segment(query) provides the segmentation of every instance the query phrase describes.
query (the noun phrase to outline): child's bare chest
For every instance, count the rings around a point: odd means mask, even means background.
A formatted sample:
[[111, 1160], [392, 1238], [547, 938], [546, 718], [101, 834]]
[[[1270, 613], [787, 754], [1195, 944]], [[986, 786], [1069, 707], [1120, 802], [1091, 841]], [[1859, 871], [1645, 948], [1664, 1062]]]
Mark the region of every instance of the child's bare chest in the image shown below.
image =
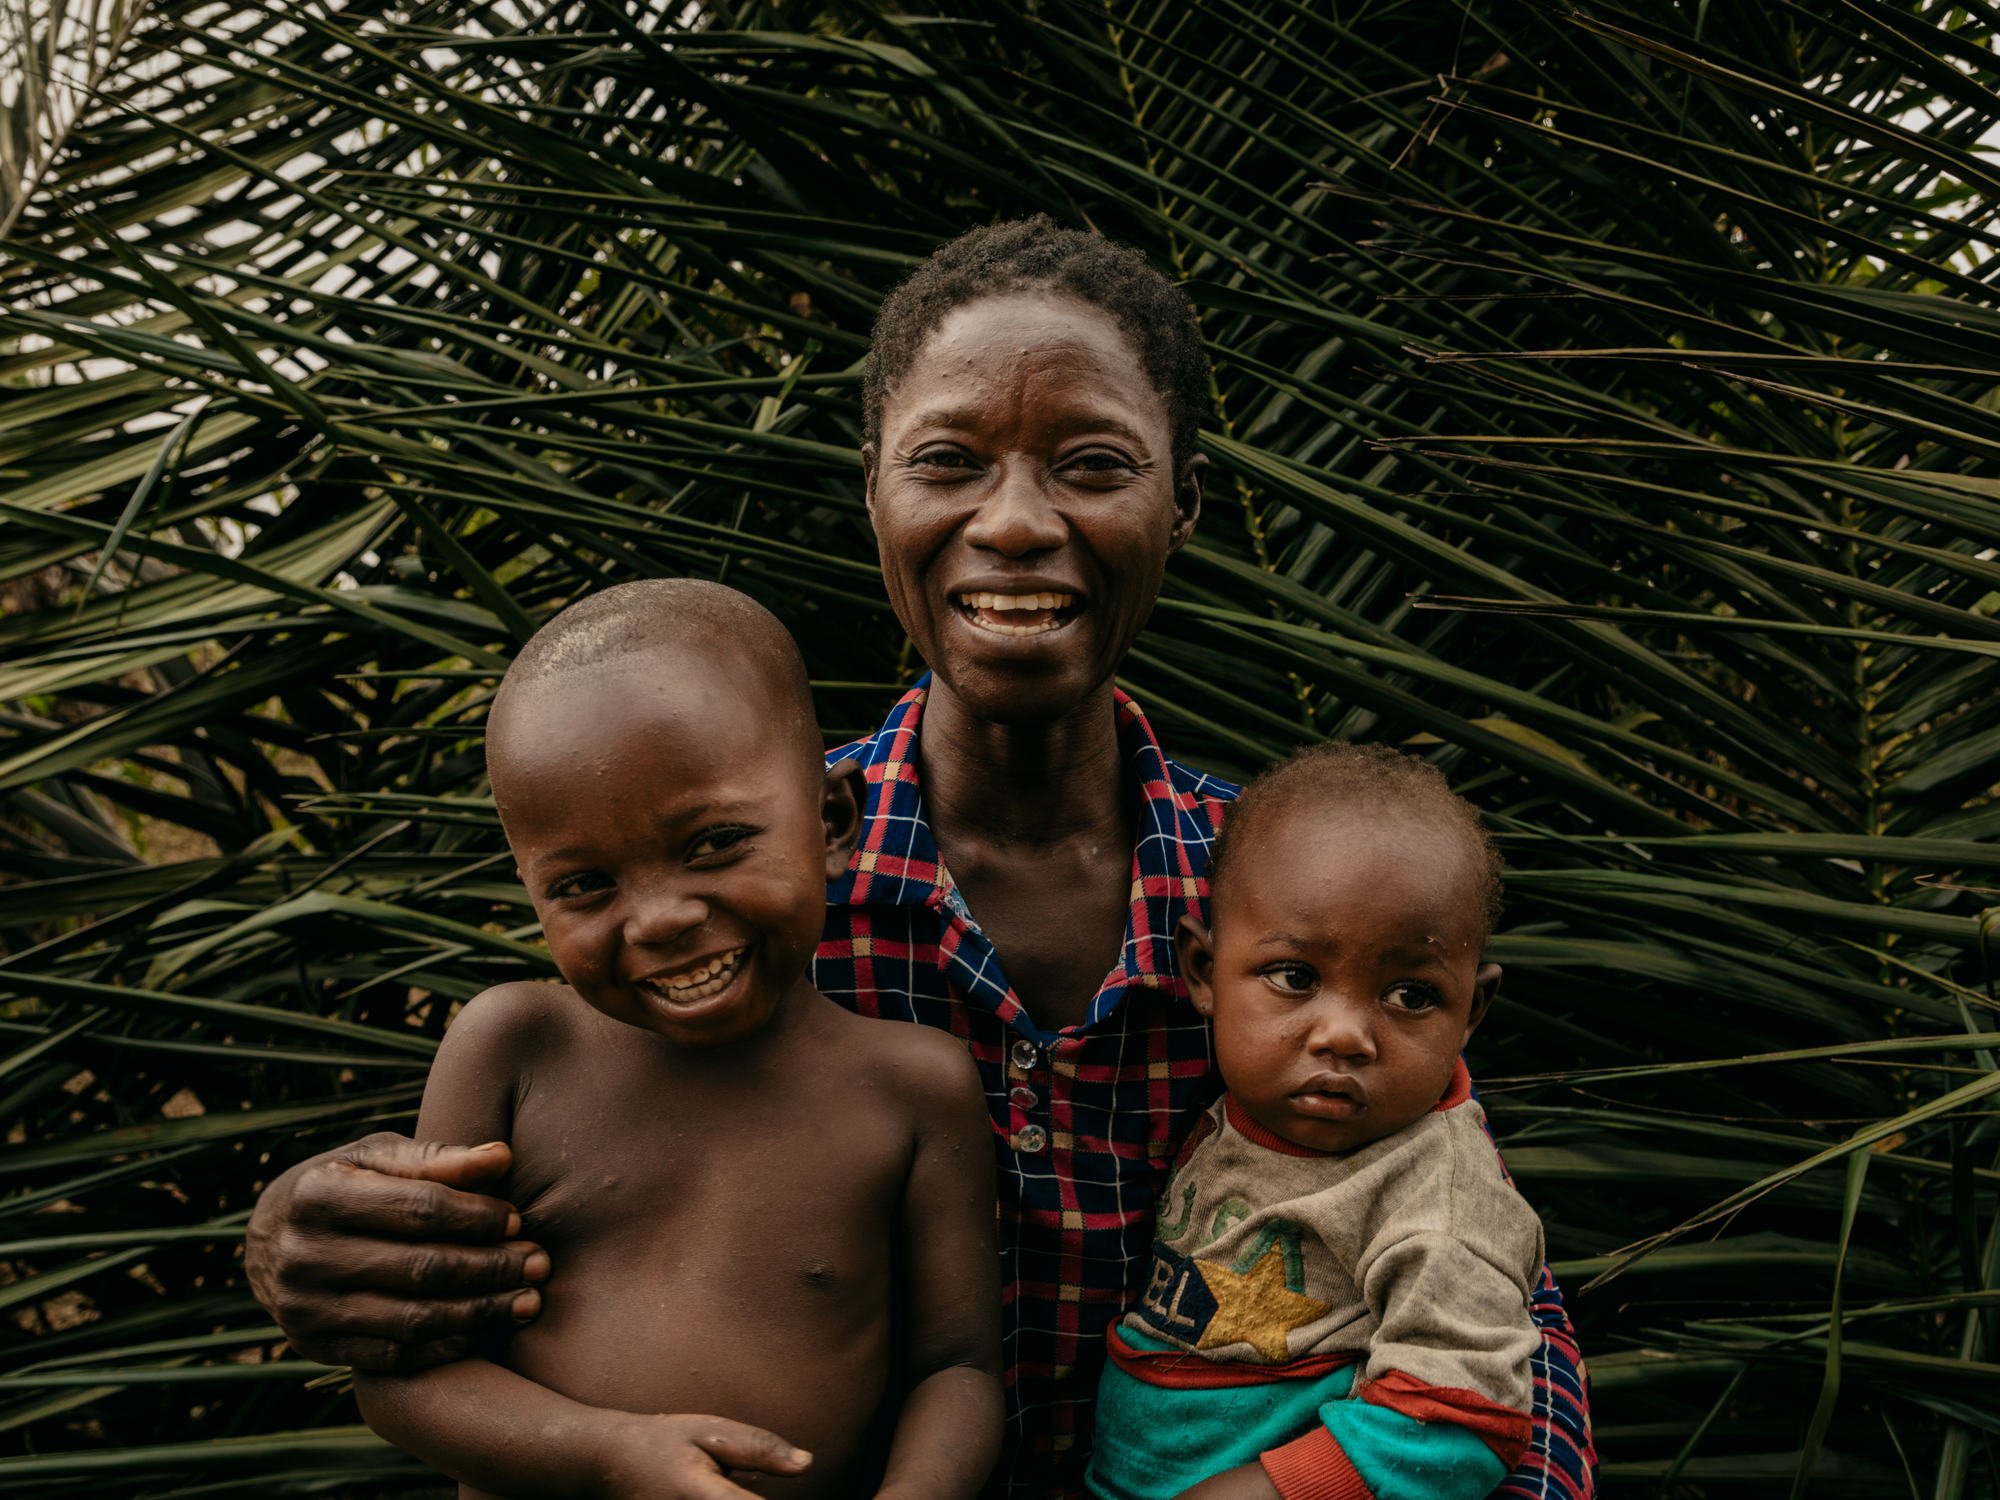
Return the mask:
[[523, 1234], [548, 1249], [554, 1265], [541, 1316], [512, 1339], [509, 1365], [580, 1400], [628, 1410], [712, 1410], [772, 1427], [808, 1447], [828, 1443], [828, 1457], [858, 1440], [880, 1396], [888, 1367], [896, 1222], [911, 1158], [912, 1122], [877, 1091], [855, 1080], [813, 1079], [725, 1103], [711, 1091], [678, 1091], [633, 1069], [598, 1064], [591, 1088], [576, 1078], [532, 1080], [515, 1108], [513, 1195], [523, 1214]]
[[747, 1284], [771, 1287], [794, 1277], [822, 1285], [855, 1256], [885, 1252], [912, 1154], [912, 1126], [906, 1114], [863, 1081], [799, 1078], [767, 1092], [747, 1096], [680, 1088], [637, 1067], [606, 1069], [596, 1065], [598, 1088], [530, 1086], [517, 1106], [512, 1141], [516, 1164], [512, 1188], [524, 1219], [524, 1232], [557, 1254], [567, 1248], [613, 1251], [659, 1269], [724, 1259]]

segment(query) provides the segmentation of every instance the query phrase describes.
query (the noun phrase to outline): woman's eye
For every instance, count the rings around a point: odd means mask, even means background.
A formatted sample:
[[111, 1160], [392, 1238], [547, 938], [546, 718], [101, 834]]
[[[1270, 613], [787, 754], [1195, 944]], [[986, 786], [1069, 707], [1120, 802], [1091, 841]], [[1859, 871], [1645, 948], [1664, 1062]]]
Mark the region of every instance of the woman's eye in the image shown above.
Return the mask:
[[1405, 983], [1392, 986], [1385, 994], [1384, 999], [1390, 1008], [1410, 1012], [1419, 1012], [1437, 1008], [1442, 1002], [1442, 997], [1432, 986], [1424, 984]]
[[908, 463], [916, 468], [957, 472], [969, 471], [976, 466], [970, 456], [961, 450], [946, 448], [924, 450], [912, 456]]
[[1277, 988], [1286, 993], [1301, 994], [1308, 993], [1317, 986], [1317, 974], [1308, 964], [1283, 964], [1264, 970], [1264, 976]]
[[687, 850], [686, 858], [691, 861], [714, 857], [734, 849], [753, 834], [754, 830], [744, 827], [729, 827], [705, 831], [696, 838]]
[[1115, 476], [1126, 474], [1132, 470], [1133, 464], [1121, 454], [1105, 450], [1092, 450], [1073, 457], [1064, 463], [1065, 471], [1082, 477], [1091, 478]]
[[594, 894], [609, 887], [611, 883], [607, 877], [596, 871], [580, 871], [563, 875], [552, 881], [546, 889], [547, 899], [556, 900]]

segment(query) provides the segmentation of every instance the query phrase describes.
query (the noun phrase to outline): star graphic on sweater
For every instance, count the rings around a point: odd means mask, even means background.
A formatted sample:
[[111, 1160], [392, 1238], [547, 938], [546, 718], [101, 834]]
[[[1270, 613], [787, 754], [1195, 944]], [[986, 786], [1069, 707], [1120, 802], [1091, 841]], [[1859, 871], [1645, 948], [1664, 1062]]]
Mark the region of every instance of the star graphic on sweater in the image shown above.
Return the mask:
[[1273, 1244], [1244, 1275], [1220, 1263], [1200, 1260], [1194, 1262], [1218, 1307], [1200, 1336], [1197, 1348], [1205, 1350], [1240, 1342], [1251, 1344], [1263, 1358], [1276, 1362], [1287, 1359], [1289, 1331], [1314, 1322], [1332, 1310], [1332, 1304], [1294, 1292], [1286, 1285], [1284, 1259], [1280, 1246]]

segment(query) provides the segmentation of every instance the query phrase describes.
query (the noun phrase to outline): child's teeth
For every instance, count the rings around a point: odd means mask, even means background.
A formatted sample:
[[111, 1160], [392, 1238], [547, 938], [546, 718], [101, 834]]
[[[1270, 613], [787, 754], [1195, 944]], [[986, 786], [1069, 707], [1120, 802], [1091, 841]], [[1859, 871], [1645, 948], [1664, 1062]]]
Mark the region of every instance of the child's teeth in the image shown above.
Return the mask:
[[716, 958], [697, 968], [672, 976], [666, 976], [655, 982], [675, 1000], [706, 998], [709, 994], [718, 993], [733, 980], [735, 968], [745, 949], [739, 948]]

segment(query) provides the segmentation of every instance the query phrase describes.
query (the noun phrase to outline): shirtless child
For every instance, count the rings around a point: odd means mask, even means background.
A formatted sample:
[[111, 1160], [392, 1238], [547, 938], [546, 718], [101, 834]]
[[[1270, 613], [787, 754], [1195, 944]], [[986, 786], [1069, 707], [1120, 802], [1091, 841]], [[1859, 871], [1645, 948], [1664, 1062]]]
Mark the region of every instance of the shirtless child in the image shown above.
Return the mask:
[[1089, 1486], [1101, 1500], [1477, 1500], [1520, 1460], [1530, 1435], [1531, 1358], [1541, 1345], [1527, 1306], [1544, 1256], [1540, 1221], [1504, 1178], [1459, 1053], [1489, 1007], [1501, 970], [1482, 959], [1499, 898], [1499, 858], [1477, 815], [1435, 768], [1383, 746], [1331, 744], [1304, 751], [1252, 783], [1232, 808], [1211, 864], [1210, 927], [1186, 918], [1178, 935], [1181, 969], [1196, 1009], [1210, 1018], [1225, 1096], [1191, 1132], [1160, 1201], [1153, 1271], [1139, 1306], [1110, 1330]]
[[973, 1066], [948, 1035], [849, 1014], [803, 977], [822, 930], [825, 882], [844, 871], [857, 832], [857, 772], [825, 771], [804, 666], [783, 626], [748, 598], [713, 583], [667, 580], [621, 585], [566, 610], [534, 636], [506, 676], [489, 718], [485, 753], [502, 825], [564, 984], [512, 983], [483, 993], [454, 1020], [431, 1071], [417, 1130], [422, 1141], [505, 1141], [513, 1153], [506, 1195], [554, 1263], [541, 1316], [490, 1355], [408, 1376], [358, 1376], [362, 1411], [375, 1430], [461, 1482], [461, 1496], [743, 1497], [973, 1497], [997, 1454], [1001, 1415], [991, 1129]]

